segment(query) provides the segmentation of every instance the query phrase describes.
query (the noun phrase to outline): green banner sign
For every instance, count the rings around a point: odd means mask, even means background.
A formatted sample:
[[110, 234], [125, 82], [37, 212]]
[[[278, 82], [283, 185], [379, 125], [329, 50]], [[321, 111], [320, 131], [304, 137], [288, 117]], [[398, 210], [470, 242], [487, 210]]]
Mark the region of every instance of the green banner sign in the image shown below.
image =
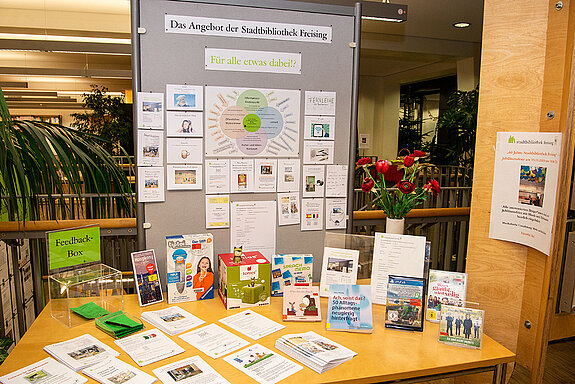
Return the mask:
[[68, 269], [72, 267], [101, 261], [100, 260], [100, 226], [83, 227], [49, 232], [47, 233], [48, 241], [48, 247], [49, 267], [50, 271], [54, 271]]

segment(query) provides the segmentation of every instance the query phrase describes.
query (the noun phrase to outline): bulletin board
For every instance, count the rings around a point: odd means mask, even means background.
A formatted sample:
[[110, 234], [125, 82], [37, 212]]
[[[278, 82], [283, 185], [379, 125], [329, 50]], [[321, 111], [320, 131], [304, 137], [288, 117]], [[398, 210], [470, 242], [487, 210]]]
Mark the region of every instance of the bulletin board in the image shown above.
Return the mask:
[[[309, 154], [318, 141], [305, 140], [303, 127], [306, 122], [306, 91], [312, 96], [336, 96], [334, 111], [313, 111], [309, 113], [328, 114], [324, 121], [334, 127], [335, 136], [331, 140], [333, 164], [348, 166], [346, 191], [347, 215], [351, 216], [349, 201], [353, 198], [348, 184], [352, 182], [355, 140], [352, 127], [357, 110], [356, 90], [357, 68], [354, 64], [356, 24], [353, 7], [271, 0], [253, 1], [191, 1], [147, 0], [132, 2], [134, 95], [166, 93], [166, 84], [203, 87], [193, 101], [203, 101], [197, 112], [203, 112], [203, 135], [193, 156], [201, 154], [199, 177], [203, 177], [202, 189], [195, 190], [171, 190], [166, 187], [170, 179], [159, 180], [165, 190], [163, 201], [141, 203], [138, 212], [138, 227], [145, 237], [145, 247], [155, 249], [160, 276], [166, 276], [166, 236], [212, 232], [214, 239], [214, 259], [218, 254], [231, 252], [236, 244], [230, 244], [231, 228], [205, 229], [206, 186], [205, 163], [209, 160], [232, 159], [300, 159], [300, 178], [303, 178], [304, 150]], [[321, 230], [302, 230], [301, 224], [279, 226], [276, 218], [276, 253], [311, 253], [314, 257], [314, 280], [319, 280], [325, 232], [345, 233], [346, 229], [325, 229], [325, 219]], [[262, 94], [266, 99], [265, 114], [254, 117], [255, 111], [247, 117], [242, 115], [244, 128], [248, 130], [255, 124], [267, 128], [268, 138], [276, 135], [274, 143], [253, 133], [248, 139], [235, 139], [233, 126], [212, 127], [209, 113], [218, 114], [216, 121], [221, 121], [224, 109], [229, 111], [240, 106], [250, 109], [250, 103], [262, 102]], [[277, 201], [278, 192], [265, 192], [253, 193], [230, 193], [230, 202]], [[162, 163], [167, 178], [169, 168], [169, 148], [177, 148], [168, 143], [164, 126]], [[258, 28], [265, 28], [268, 37], [254, 36]], [[302, 205], [302, 183], [300, 179], [298, 205]], [[228, 135], [215, 141], [212, 132]], [[272, 124], [274, 116], [283, 122], [280, 126]], [[134, 128], [141, 136], [143, 130], [139, 122]], [[293, 130], [299, 126], [299, 135], [294, 142]], [[177, 103], [175, 94], [166, 103]], [[202, 33], [198, 20], [207, 26]], [[242, 65], [235, 70], [232, 66], [240, 61]], [[163, 124], [167, 125], [167, 116], [164, 111]], [[325, 218], [326, 200], [324, 196], [323, 212]], [[230, 26], [219, 29], [218, 23]], [[198, 28], [190, 32], [192, 23]], [[263, 67], [257, 60], [267, 61]], [[141, 164], [139, 150], [136, 161]], [[214, 58], [208, 62], [206, 55]]]

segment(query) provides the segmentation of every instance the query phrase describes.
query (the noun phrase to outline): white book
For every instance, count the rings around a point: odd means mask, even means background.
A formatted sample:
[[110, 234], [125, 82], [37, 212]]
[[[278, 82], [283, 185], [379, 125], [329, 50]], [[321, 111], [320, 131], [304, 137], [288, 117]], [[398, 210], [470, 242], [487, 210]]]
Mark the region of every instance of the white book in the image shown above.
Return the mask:
[[189, 330], [205, 323], [205, 321], [193, 315], [177, 306], [172, 306], [172, 307], [154, 311], [143, 312], [140, 317], [166, 333], [172, 336]]
[[140, 366], [144, 366], [164, 359], [184, 352], [184, 349], [182, 348], [158, 329], [153, 329], [147, 331], [141, 332], [131, 336], [116, 340], [115, 343], [123, 350]]
[[87, 382], [88, 380], [59, 362], [50, 357], [49, 357], [21, 369], [0, 377], [0, 382], [7, 384], [22, 384], [39, 383], [62, 384], [82, 384]]
[[214, 384], [231, 384], [202, 359], [198, 356], [194, 356], [183, 360], [154, 369], [153, 372], [164, 384], [195, 384], [203, 384], [207, 383]]
[[111, 358], [91, 367], [84, 369], [82, 373], [103, 384], [152, 384], [158, 380], [154, 377], [125, 362], [115, 358]]
[[76, 372], [98, 363], [111, 357], [117, 357], [119, 353], [107, 345], [103, 343], [90, 334], [86, 334], [75, 338], [58, 343], [45, 346], [43, 349], [57, 360]]

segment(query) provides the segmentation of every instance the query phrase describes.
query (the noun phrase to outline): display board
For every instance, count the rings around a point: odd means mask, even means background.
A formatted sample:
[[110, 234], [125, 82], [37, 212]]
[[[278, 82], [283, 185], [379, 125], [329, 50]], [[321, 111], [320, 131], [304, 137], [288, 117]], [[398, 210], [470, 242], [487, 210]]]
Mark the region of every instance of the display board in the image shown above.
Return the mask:
[[319, 278], [325, 231], [345, 233], [350, 169], [352, 117], [357, 107], [352, 92], [355, 86], [354, 49], [356, 21], [353, 7], [347, 7], [286, 1], [190, 1], [146, 0], [133, 5], [134, 73], [138, 136], [147, 138], [146, 142], [139, 142], [137, 151], [139, 200], [145, 207], [139, 210], [139, 229], [144, 225], [146, 248], [155, 248], [160, 274], [166, 274], [166, 235], [213, 233], [215, 254], [232, 252], [234, 246], [244, 246], [244, 251], [257, 250], [269, 253], [310, 253], [314, 255], [314, 275]]

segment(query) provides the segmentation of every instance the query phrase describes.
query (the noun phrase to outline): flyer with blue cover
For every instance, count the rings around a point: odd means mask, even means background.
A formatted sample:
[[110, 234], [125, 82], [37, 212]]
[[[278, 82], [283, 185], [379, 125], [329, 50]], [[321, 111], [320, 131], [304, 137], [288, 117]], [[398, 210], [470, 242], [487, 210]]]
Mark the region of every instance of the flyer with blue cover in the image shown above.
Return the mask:
[[329, 288], [329, 296], [326, 327], [327, 330], [344, 331], [371, 333], [373, 329], [372, 304], [371, 295], [371, 285], [346, 285], [332, 284]]

